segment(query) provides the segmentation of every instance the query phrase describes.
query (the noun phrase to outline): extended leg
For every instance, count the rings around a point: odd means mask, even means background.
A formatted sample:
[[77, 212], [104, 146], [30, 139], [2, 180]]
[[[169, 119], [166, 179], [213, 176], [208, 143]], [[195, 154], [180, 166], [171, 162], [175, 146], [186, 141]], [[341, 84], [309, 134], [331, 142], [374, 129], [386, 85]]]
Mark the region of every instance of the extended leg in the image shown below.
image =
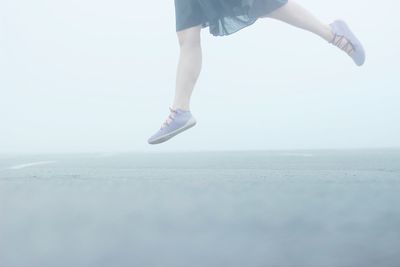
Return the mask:
[[344, 21], [337, 20], [330, 24], [326, 24], [317, 19], [316, 17], [304, 8], [292, 0], [288, 0], [287, 4], [263, 17], [268, 17], [282, 21], [294, 26], [311, 32], [319, 36], [328, 42], [336, 46], [348, 54], [359, 67], [364, 64], [366, 56], [363, 46], [360, 41]]
[[293, 1], [289, 0], [287, 4], [276, 10], [264, 16], [282, 21], [294, 26], [311, 32], [316, 34], [324, 39], [328, 42], [332, 41], [334, 35], [329, 25], [322, 22], [318, 19], [311, 13], [300, 5]]

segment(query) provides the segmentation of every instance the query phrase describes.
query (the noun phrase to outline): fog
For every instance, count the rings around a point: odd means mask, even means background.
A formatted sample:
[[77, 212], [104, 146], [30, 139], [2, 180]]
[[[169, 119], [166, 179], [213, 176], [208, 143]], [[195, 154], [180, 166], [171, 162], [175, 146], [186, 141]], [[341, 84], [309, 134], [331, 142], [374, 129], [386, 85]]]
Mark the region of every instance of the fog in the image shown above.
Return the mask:
[[337, 18], [344, 18], [365, 44], [367, 55], [366, 65], [359, 69], [345, 54], [318, 37], [280, 22], [267, 19], [260, 20], [254, 25], [228, 37], [213, 37], [205, 28], [202, 33], [204, 61], [202, 73], [195, 90], [191, 109], [198, 122], [197, 126], [161, 146], [149, 146], [146, 139], [158, 129], [167, 116], [174, 92], [175, 73], [179, 52], [175, 29], [174, 2], [170, 1], [35, 0], [0, 0], [0, 153], [50, 153], [207, 150], [296, 149], [400, 147], [400, 81], [398, 63], [400, 59], [400, 20], [397, 13], [400, 8], [398, 1], [390, 0], [378, 8], [373, 1], [321, 1], [315, 0], [299, 1], [321, 19], [329, 23]]

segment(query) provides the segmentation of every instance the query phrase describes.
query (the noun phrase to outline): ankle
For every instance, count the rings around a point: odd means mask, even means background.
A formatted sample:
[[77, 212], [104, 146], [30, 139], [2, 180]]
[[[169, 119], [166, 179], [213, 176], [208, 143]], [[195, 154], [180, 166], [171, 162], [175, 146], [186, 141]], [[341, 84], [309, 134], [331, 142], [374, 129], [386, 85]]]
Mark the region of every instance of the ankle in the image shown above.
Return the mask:
[[183, 111], [190, 111], [190, 107], [186, 105], [174, 105], [176, 104], [172, 105], [171, 107], [173, 110], [177, 110], [179, 109]]
[[331, 24], [330, 26], [329, 24], [325, 26], [325, 32], [323, 36], [322, 36], [328, 43], [332, 43], [333, 40], [335, 36], [334, 32], [331, 26]]

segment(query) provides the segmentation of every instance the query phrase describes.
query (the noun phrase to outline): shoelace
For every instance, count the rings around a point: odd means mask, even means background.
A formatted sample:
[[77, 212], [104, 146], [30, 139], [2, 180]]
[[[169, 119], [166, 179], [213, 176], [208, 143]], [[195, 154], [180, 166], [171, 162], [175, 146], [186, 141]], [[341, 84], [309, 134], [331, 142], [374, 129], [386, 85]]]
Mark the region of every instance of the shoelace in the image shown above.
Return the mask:
[[336, 34], [331, 42], [331, 43], [338, 47], [344, 51], [349, 55], [351, 56], [354, 52], [355, 51], [354, 46], [352, 43], [341, 35]]
[[163, 124], [162, 123], [161, 129], [165, 128], [166, 127], [174, 120], [177, 113], [177, 111], [172, 109], [173, 108], [169, 108], [170, 112], [169, 116], [167, 118]]

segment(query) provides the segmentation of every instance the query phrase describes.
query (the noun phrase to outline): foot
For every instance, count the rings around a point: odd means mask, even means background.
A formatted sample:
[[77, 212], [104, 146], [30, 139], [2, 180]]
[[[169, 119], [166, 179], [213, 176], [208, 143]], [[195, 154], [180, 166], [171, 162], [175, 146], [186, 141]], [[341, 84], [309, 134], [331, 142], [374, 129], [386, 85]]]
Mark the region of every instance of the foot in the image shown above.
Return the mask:
[[337, 20], [330, 24], [331, 29], [334, 36], [330, 43], [336, 46], [348, 54], [359, 67], [364, 64], [366, 58], [364, 49], [361, 43], [353, 33], [345, 22], [340, 20]]
[[196, 125], [196, 120], [192, 115], [190, 111], [186, 111], [179, 109], [173, 110], [175, 109], [170, 108], [170, 114], [159, 130], [155, 134], [149, 138], [148, 143], [151, 144], [159, 144], [164, 142], [170, 139], [180, 133]]

